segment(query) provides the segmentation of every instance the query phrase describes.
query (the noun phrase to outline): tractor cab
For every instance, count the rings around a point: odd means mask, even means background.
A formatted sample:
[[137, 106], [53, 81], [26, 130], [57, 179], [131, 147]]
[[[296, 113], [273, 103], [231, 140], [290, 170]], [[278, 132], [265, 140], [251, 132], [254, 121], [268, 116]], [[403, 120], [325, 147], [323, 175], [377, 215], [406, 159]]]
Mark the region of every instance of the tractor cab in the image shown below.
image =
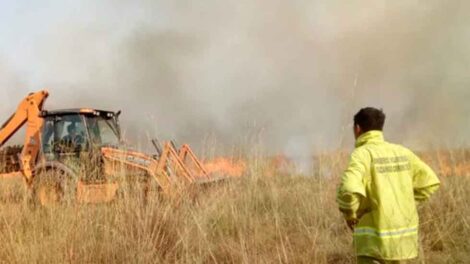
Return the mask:
[[71, 109], [67, 110], [45, 111], [40, 114], [44, 120], [42, 135], [42, 153], [46, 160], [56, 160], [64, 156], [70, 156], [79, 155], [84, 152], [90, 152], [95, 149], [98, 149], [104, 146], [111, 147], [118, 147], [121, 141], [121, 137], [118, 119], [120, 112], [115, 112], [91, 109]]

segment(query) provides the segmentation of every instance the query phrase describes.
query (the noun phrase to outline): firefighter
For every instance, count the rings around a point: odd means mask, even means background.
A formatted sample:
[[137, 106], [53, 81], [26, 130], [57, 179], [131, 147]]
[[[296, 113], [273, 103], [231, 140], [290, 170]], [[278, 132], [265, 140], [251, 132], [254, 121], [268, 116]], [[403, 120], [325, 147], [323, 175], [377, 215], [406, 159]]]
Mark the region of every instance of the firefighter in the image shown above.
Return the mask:
[[359, 263], [402, 263], [418, 257], [418, 230], [419, 222], [417, 210], [417, 205], [429, 199], [432, 194], [439, 188], [440, 182], [433, 170], [412, 152], [403, 146], [392, 144], [385, 141], [382, 130], [385, 122], [385, 115], [382, 110], [369, 107], [360, 110], [354, 117], [354, 133], [356, 140], [356, 147], [351, 156], [349, 165], [342, 177], [337, 193], [337, 200], [340, 210], [343, 214], [349, 227], [353, 232], [354, 247]]

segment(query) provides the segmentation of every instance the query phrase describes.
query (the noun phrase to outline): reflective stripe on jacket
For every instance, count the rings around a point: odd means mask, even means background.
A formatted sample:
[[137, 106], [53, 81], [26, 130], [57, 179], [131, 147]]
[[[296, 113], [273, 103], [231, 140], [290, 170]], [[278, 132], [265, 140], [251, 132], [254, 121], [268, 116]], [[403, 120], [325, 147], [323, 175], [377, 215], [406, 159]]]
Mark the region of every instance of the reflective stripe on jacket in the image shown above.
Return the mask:
[[356, 143], [356, 148], [352, 154], [348, 168], [343, 174], [337, 195], [337, 201], [340, 209], [348, 220], [359, 220], [354, 232], [355, 249], [358, 256], [368, 256], [385, 260], [403, 260], [416, 258], [418, 254], [418, 232], [419, 220], [416, 206], [418, 202], [426, 201], [439, 187], [440, 183], [435, 173], [411, 151], [401, 146], [385, 142], [381, 131], [371, 131], [359, 137]]

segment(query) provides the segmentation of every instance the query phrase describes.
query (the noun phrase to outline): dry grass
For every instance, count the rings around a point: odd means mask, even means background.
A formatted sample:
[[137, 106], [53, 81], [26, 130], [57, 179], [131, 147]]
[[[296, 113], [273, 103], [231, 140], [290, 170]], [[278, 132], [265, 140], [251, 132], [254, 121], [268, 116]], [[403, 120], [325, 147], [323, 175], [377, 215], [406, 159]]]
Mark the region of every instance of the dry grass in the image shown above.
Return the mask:
[[[337, 178], [323, 175], [321, 169], [314, 178], [291, 175], [264, 176], [270, 168], [264, 167], [262, 162], [257, 162], [245, 177], [199, 190], [189, 190], [176, 199], [165, 199], [153, 197], [146, 204], [137, 195], [105, 205], [62, 205], [57, 207], [34, 209], [26, 204], [1, 204], [0, 211], [0, 260], [6, 263], [277, 263], [354, 263], [351, 234], [345, 226], [334, 201]], [[420, 209], [422, 224], [422, 248], [421, 261], [427, 263], [468, 263], [470, 256], [470, 177], [445, 177], [441, 190], [433, 200]], [[336, 166], [344, 166], [344, 162], [335, 162]]]

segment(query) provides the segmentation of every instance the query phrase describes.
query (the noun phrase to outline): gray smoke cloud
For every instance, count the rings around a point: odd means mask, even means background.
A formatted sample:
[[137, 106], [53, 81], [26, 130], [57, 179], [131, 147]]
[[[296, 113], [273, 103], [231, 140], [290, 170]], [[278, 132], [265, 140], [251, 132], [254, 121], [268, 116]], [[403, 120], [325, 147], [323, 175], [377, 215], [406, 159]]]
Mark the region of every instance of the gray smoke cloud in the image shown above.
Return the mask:
[[377, 1], [366, 3], [359, 1], [269, 1], [258, 0], [224, 1], [123, 1], [85, 1], [63, 21], [52, 26], [34, 44], [34, 68], [25, 74], [10, 71], [6, 65], [0, 66], [2, 93], [1, 113], [13, 108], [26, 91], [48, 87], [52, 94], [47, 104], [48, 108], [83, 106], [123, 110], [123, 126], [128, 137], [146, 139], [146, 135], [158, 135], [163, 138], [172, 138], [199, 146], [215, 143], [226, 151], [235, 145], [259, 142], [270, 152], [284, 152], [291, 155], [303, 155], [318, 150], [352, 146], [351, 123], [352, 115], [361, 107], [370, 105], [384, 108], [388, 116], [387, 135], [394, 141], [418, 147], [433, 145], [460, 145], [468, 143], [470, 99], [468, 68], [470, 61], [469, 3], [462, 1]]

